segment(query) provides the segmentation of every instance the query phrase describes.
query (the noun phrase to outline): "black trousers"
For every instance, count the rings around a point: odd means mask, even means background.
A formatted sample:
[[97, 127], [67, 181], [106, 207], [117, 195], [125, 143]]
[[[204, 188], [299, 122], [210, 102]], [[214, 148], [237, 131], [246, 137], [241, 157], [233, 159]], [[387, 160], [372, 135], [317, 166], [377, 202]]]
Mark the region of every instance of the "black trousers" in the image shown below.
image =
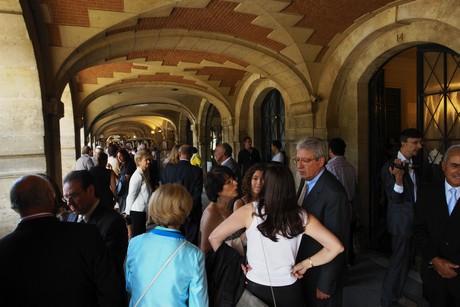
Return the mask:
[[[451, 293], [448, 288], [446, 284], [444, 287], [437, 286], [436, 289], [432, 289], [428, 288], [427, 291], [430, 307], [460, 307], [460, 298], [459, 293], [455, 293], [455, 297], [453, 293]], [[440, 282], [444, 285], [446, 283]]]
[[248, 280], [247, 289], [253, 294], [265, 303], [270, 306], [274, 306], [273, 298], [271, 289], [272, 287], [277, 307], [281, 307], [285, 306], [288, 307], [296, 306], [300, 307], [304, 306], [304, 302], [302, 292], [302, 288], [300, 282], [298, 281], [291, 285], [278, 287], [273, 287], [258, 284]]
[[404, 237], [396, 235], [392, 235], [391, 239], [392, 251], [387, 270], [383, 280], [381, 296], [381, 307], [389, 307], [398, 306], [397, 302], [402, 293], [410, 267], [411, 237]]
[[146, 211], [140, 212], [130, 210], [130, 217], [132, 228], [132, 237], [142, 234], [146, 232]]

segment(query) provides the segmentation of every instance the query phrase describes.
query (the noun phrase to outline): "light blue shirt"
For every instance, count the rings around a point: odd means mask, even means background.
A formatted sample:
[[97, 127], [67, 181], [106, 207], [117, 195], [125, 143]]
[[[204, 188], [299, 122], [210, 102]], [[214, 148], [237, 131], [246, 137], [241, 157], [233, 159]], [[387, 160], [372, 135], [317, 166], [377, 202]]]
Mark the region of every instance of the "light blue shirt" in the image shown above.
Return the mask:
[[[205, 306], [209, 306], [204, 253], [192, 244], [187, 242], [160, 274], [141, 301], [138, 306]], [[145, 289], [167, 260], [185, 240], [178, 230], [170, 229], [158, 226], [150, 232], [134, 237], [129, 244], [126, 263], [126, 288], [131, 295], [130, 306], [134, 306]]]
[[308, 195], [315, 185], [323, 173], [325, 169], [324, 168], [310, 181], [306, 181], [308, 185], [308, 189], [307, 194]]

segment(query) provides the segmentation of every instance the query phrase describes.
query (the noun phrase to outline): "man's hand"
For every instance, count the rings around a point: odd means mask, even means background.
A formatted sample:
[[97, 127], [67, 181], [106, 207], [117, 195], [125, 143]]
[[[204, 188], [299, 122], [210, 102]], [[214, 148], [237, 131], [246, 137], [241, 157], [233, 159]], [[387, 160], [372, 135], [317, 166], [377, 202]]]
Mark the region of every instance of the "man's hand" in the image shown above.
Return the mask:
[[317, 288], [316, 291], [316, 298], [322, 300], [331, 298], [330, 297], [330, 295], [329, 295], [325, 293], [324, 293]]
[[456, 269], [460, 267], [459, 265], [453, 263], [446, 259], [438, 257], [434, 257], [431, 261], [434, 267], [434, 268], [439, 275], [444, 278], [453, 278], [457, 276], [457, 272], [453, 269]]

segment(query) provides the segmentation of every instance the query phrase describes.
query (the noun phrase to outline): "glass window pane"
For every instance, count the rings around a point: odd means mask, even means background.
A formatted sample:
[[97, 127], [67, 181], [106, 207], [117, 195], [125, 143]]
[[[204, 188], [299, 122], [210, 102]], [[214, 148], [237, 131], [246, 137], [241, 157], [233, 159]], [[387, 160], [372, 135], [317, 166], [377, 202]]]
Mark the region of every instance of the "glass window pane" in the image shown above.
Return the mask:
[[442, 54], [437, 52], [425, 52], [424, 55], [424, 86], [426, 94], [436, 93], [437, 92], [442, 91], [443, 77], [443, 66]]
[[447, 57], [447, 74], [448, 90], [460, 90], [460, 56], [456, 55], [448, 54]]

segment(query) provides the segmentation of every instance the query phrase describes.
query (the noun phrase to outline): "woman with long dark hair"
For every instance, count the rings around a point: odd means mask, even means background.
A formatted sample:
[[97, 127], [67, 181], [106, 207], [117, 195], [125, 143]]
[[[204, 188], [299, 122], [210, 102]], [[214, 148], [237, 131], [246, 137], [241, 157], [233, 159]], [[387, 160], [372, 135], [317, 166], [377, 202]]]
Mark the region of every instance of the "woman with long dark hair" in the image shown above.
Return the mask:
[[120, 170], [119, 176], [117, 180], [117, 201], [119, 205], [119, 212], [122, 213], [125, 211], [126, 205], [126, 199], [128, 194], [129, 184], [130, 179], [133, 174], [136, 170], [136, 166], [131, 156], [126, 149], [120, 149], [117, 153], [117, 158], [119, 162], [119, 166]]
[[243, 179], [242, 184], [242, 188], [243, 196], [235, 201], [233, 207], [233, 211], [235, 211], [239, 208], [246, 204], [254, 201], [258, 201], [260, 193], [262, 189], [264, 181], [263, 176], [264, 176], [264, 172], [266, 168], [265, 164], [261, 163], [258, 163], [251, 166], [247, 171]]
[[[251, 202], [238, 209], [212, 232], [209, 238], [212, 248], [216, 251], [223, 242], [227, 236], [246, 226], [247, 244], [247, 260], [251, 269], [247, 272], [248, 288], [253, 294], [270, 306], [289, 306], [302, 306], [304, 300], [299, 280], [306, 271], [314, 266], [322, 265], [332, 260], [344, 249], [339, 240], [312, 215], [308, 215], [306, 211], [301, 207], [297, 203], [294, 179], [290, 170], [284, 165], [276, 164], [268, 167], [264, 176], [264, 184], [259, 202]], [[295, 263], [296, 258], [301, 239], [303, 234], [308, 235], [320, 243], [323, 247], [319, 252], [299, 263]]]

